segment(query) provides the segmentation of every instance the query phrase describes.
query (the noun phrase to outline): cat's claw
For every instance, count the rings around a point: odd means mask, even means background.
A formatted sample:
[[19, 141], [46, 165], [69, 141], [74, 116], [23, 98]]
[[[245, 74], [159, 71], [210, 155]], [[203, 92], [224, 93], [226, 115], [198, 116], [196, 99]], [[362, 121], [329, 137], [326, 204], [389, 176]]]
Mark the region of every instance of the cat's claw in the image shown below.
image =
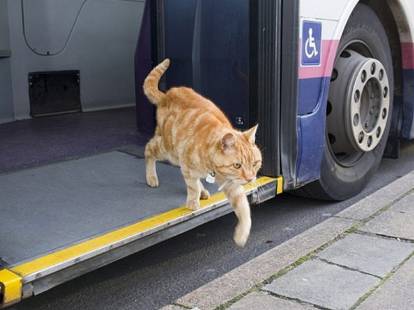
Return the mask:
[[201, 208], [200, 204], [198, 200], [192, 200], [188, 201], [186, 205], [187, 205], [187, 208], [193, 211], [199, 210]]
[[159, 181], [157, 176], [147, 176], [146, 181], [147, 179], [147, 185], [153, 188], [155, 188], [159, 186]]
[[204, 189], [201, 191], [200, 198], [202, 200], [206, 200], [210, 198], [210, 194], [208, 190]]

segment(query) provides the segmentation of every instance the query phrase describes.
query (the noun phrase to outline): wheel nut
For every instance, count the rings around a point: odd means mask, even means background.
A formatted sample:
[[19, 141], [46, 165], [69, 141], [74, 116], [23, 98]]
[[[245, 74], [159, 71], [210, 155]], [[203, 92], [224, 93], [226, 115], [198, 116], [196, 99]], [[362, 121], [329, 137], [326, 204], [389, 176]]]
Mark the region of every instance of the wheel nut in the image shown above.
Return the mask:
[[353, 124], [355, 127], [358, 126], [359, 122], [359, 115], [357, 114], [355, 114], [353, 120]]
[[384, 71], [382, 68], [379, 73], [379, 80], [382, 81], [384, 76]]
[[372, 63], [371, 68], [371, 74], [374, 75], [376, 70], [376, 64], [374, 63]]
[[381, 134], [382, 129], [380, 128], [382, 127], [378, 127], [376, 133], [377, 138], [379, 138]]
[[359, 143], [361, 144], [363, 142], [364, 138], [364, 133], [362, 132], [360, 132], [358, 138]]
[[386, 87], [384, 87], [383, 95], [385, 99], [388, 95], [388, 88]]
[[356, 103], [358, 103], [360, 98], [360, 91], [358, 90], [357, 89], [354, 95], [354, 99]]
[[364, 70], [361, 75], [361, 80], [364, 84], [365, 83], [367, 74], [365, 70]]
[[368, 147], [371, 147], [373, 139], [371, 135], [368, 139], [367, 143]]

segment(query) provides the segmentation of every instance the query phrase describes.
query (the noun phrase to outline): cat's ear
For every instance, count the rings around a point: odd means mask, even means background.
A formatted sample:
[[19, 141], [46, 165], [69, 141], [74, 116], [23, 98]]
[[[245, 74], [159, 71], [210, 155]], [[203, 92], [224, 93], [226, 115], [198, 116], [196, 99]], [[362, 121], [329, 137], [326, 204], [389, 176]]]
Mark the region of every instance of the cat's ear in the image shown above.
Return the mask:
[[246, 137], [250, 143], [254, 144], [255, 143], [257, 128], [258, 130], [258, 124], [256, 125], [250, 129], [242, 133], [246, 136]]
[[231, 133], [226, 133], [221, 140], [221, 147], [223, 151], [226, 151], [234, 147], [235, 143], [235, 138], [233, 134]]

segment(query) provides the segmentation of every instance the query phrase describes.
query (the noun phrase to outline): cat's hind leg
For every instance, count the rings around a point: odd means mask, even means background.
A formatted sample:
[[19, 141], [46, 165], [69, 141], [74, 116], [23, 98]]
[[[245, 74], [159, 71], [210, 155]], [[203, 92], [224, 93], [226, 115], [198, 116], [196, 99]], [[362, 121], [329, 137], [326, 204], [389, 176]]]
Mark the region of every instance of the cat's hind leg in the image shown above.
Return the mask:
[[156, 170], [156, 161], [161, 159], [162, 150], [161, 146], [162, 142], [162, 136], [156, 135], [146, 144], [145, 151], [146, 173], [146, 181], [149, 187], [159, 187], [159, 182]]
[[201, 190], [200, 197], [201, 200], [205, 200], [209, 199], [210, 195], [209, 191], [206, 189], [205, 188], [202, 182], [199, 180]]

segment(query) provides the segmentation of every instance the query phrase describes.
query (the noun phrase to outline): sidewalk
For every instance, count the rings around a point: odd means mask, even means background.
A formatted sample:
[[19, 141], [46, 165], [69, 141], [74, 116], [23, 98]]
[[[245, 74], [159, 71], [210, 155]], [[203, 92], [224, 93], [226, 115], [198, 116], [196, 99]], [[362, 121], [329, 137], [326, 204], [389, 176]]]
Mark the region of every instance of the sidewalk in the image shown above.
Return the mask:
[[414, 309], [414, 171], [369, 196], [333, 217], [207, 284], [177, 300], [174, 305], [165, 306], [163, 310], [201, 309], [238, 309], [285, 309], [289, 310], [324, 309], [392, 309], [405, 310]]

